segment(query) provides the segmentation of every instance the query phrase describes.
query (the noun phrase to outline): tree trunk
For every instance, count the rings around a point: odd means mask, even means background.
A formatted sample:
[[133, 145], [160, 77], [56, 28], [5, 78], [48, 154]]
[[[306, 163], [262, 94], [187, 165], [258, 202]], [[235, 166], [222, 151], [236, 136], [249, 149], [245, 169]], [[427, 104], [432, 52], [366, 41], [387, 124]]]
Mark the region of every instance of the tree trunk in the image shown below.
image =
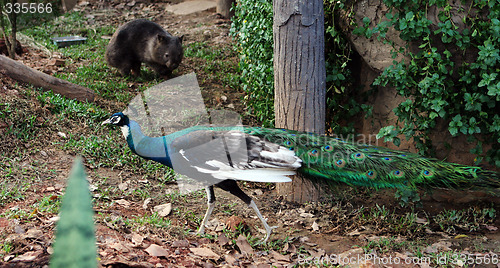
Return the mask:
[[229, 19], [234, 15], [234, 10], [231, 10], [232, 7], [236, 0], [217, 0], [216, 11], [217, 13], [221, 14], [224, 18]]
[[[12, 12], [9, 17], [9, 18], [11, 22], [11, 32], [10, 43], [10, 47], [8, 47], [9, 57], [13, 59], [17, 58], [16, 57], [16, 52], [17, 40], [16, 36], [17, 32], [17, 13], [13, 12]], [[13, 3], [13, 4], [18, 2], [15, 0], [11, 2]]]
[[[324, 13], [322, 0], [273, 0], [273, 6], [274, 20], [273, 24], [274, 42], [274, 71], [276, 127], [325, 134], [325, 96], [326, 87], [325, 82], [326, 78], [324, 48]], [[281, 183], [277, 185], [278, 194], [285, 196], [287, 200], [299, 202], [317, 201], [320, 195], [319, 189], [310, 182], [299, 176], [295, 176], [292, 183]]]
[[0, 72], [18, 81], [29, 83], [37, 87], [41, 87], [48, 90], [52, 90], [53, 92], [64, 96], [68, 98], [83, 101], [94, 101], [95, 96], [92, 90], [82, 86], [74, 84], [69, 82], [46, 74], [28, 67], [21, 63], [4, 56], [0, 54]]

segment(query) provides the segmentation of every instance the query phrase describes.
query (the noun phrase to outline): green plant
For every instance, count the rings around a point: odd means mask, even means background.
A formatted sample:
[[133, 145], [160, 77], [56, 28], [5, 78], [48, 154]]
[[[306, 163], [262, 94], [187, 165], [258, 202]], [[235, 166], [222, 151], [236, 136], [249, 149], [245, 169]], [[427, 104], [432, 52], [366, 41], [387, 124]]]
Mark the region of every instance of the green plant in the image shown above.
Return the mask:
[[377, 240], [370, 240], [364, 247], [365, 252], [368, 253], [372, 250], [377, 250], [377, 252], [381, 253], [385, 253], [395, 251], [400, 251], [407, 248], [408, 242], [406, 241], [401, 241], [399, 240], [395, 237], [382, 237]]
[[489, 224], [493, 223], [496, 217], [496, 210], [493, 208], [487, 208], [479, 209], [481, 208], [470, 207], [472, 208], [461, 210], [444, 210], [440, 213], [433, 217], [433, 221], [439, 226], [441, 230], [448, 233], [455, 234], [457, 230], [470, 231], [476, 231], [480, 229], [482, 225]]
[[244, 98], [245, 103], [250, 107], [250, 113], [256, 117], [264, 126], [269, 127], [274, 126], [274, 80], [273, 57], [273, 18], [272, 1], [268, 0], [252, 0], [248, 1], [240, 1], [235, 7], [235, 14], [231, 28], [231, 34], [237, 41], [237, 50], [240, 55], [239, 67], [241, 74], [241, 83], [246, 94]]
[[352, 24], [354, 23], [352, 18], [353, 14], [350, 10], [350, 6], [346, 5], [345, 1], [329, 0], [324, 0], [325, 24], [325, 43], [326, 73], [327, 93], [326, 100], [327, 106], [326, 123], [332, 133], [342, 136], [350, 135], [355, 133], [354, 126], [355, 121], [350, 119], [358, 115], [362, 112], [366, 112], [366, 116], [370, 116], [372, 107], [360, 102], [367, 96], [369, 92], [363, 93], [353, 84], [352, 69], [351, 63], [354, 53], [352, 46], [348, 39], [335, 23], [336, 16], [339, 10], [345, 10]]
[[159, 228], [163, 228], [171, 226], [171, 221], [168, 219], [164, 217], [157, 215], [159, 214], [155, 212], [150, 215], [144, 215], [136, 217], [133, 217], [130, 221], [130, 222], [134, 222], [140, 225], [145, 225], [147, 224], [152, 225]]
[[[448, 131], [452, 136], [465, 135], [469, 141], [478, 144], [470, 152], [477, 155], [476, 164], [483, 160], [483, 144], [491, 144], [491, 148], [486, 153], [486, 160], [500, 168], [500, 117], [495, 113], [488, 112], [498, 108], [500, 99], [500, 78], [497, 74], [500, 67], [500, 19], [500, 6], [494, 1], [476, 0], [457, 8], [445, 0], [403, 2], [398, 0], [385, 0], [384, 3], [389, 9], [384, 20], [370, 28], [370, 19], [364, 17], [362, 25], [355, 29], [354, 33], [370, 38], [374, 37], [387, 43], [393, 44], [393, 58], [403, 54], [407, 60], [395, 61], [372, 83], [376, 86], [390, 86], [395, 88], [399, 94], [408, 99], [393, 110], [399, 120], [395, 125], [380, 129], [378, 136], [393, 141], [397, 146], [400, 142], [396, 136], [403, 134], [408, 140], [413, 139], [420, 153], [433, 155], [433, 147], [430, 134], [438, 124], [448, 123]], [[385, 36], [390, 26], [399, 32], [399, 37], [408, 43], [403, 47], [398, 47]], [[434, 24], [428, 17], [428, 12], [431, 7], [438, 10], [438, 21]], [[465, 57], [471, 54], [475, 56]]]
[[95, 235], [93, 217], [92, 202], [84, 169], [81, 158], [77, 158], [73, 166], [68, 182], [62, 203], [60, 219], [57, 225], [56, 238], [54, 245], [54, 254], [51, 256], [50, 267], [97, 267], [97, 259]]

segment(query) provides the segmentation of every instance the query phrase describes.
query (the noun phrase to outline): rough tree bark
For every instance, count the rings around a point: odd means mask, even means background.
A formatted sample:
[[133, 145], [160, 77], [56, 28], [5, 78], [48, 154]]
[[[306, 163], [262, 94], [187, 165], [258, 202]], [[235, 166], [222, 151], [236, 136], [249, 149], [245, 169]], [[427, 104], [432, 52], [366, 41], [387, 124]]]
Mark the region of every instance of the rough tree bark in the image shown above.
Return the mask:
[[80, 101], [94, 101], [95, 95], [91, 89], [62, 80], [33, 69], [26, 66], [21, 63], [4, 56], [0, 54], [0, 72], [18, 81], [29, 83], [37, 87], [41, 87], [59, 94], [71, 99], [74, 99]]
[[[325, 134], [325, 104], [326, 79], [324, 49], [324, 21], [323, 0], [273, 0], [273, 6], [274, 20], [273, 24], [275, 101], [276, 127], [312, 132], [320, 134]], [[295, 176], [292, 183], [281, 183], [277, 185], [278, 194], [285, 196], [287, 200], [298, 202], [317, 201], [320, 195], [319, 189], [309, 181], [305, 180], [300, 176]]]
[[217, 0], [216, 3], [217, 3], [216, 8], [216, 12], [222, 15], [224, 18], [229, 19], [234, 15], [234, 10], [231, 10], [232, 7], [236, 0]]

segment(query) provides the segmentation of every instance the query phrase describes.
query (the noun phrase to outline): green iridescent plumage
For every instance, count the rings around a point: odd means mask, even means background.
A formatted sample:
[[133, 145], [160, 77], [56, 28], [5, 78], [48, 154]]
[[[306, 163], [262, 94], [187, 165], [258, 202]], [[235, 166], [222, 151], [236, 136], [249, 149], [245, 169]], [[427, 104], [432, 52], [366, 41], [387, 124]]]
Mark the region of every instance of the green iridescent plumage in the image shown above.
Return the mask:
[[282, 129], [255, 128], [249, 127], [244, 129], [245, 133], [265, 138], [271, 142], [279, 144], [294, 151], [297, 156], [301, 158], [303, 162], [299, 172], [308, 175], [322, 178], [355, 186], [362, 186], [378, 188], [414, 188], [418, 186], [444, 187], [452, 188], [482, 187], [500, 191], [500, 177], [498, 173], [474, 167], [445, 162], [420, 156], [415, 154], [392, 150], [386, 148], [348, 142], [332, 137]]

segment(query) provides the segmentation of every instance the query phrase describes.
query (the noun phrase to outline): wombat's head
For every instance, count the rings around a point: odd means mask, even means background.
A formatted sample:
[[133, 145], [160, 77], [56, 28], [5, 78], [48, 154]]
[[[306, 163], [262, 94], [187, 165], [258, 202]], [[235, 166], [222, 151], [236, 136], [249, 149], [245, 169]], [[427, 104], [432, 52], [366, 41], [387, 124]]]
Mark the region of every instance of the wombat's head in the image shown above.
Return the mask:
[[179, 37], [173, 36], [169, 36], [158, 34], [157, 37], [157, 41], [155, 47], [153, 51], [154, 55], [154, 59], [159, 63], [165, 66], [171, 71], [177, 68], [181, 62], [183, 57], [183, 53], [182, 42], [183, 36]]

